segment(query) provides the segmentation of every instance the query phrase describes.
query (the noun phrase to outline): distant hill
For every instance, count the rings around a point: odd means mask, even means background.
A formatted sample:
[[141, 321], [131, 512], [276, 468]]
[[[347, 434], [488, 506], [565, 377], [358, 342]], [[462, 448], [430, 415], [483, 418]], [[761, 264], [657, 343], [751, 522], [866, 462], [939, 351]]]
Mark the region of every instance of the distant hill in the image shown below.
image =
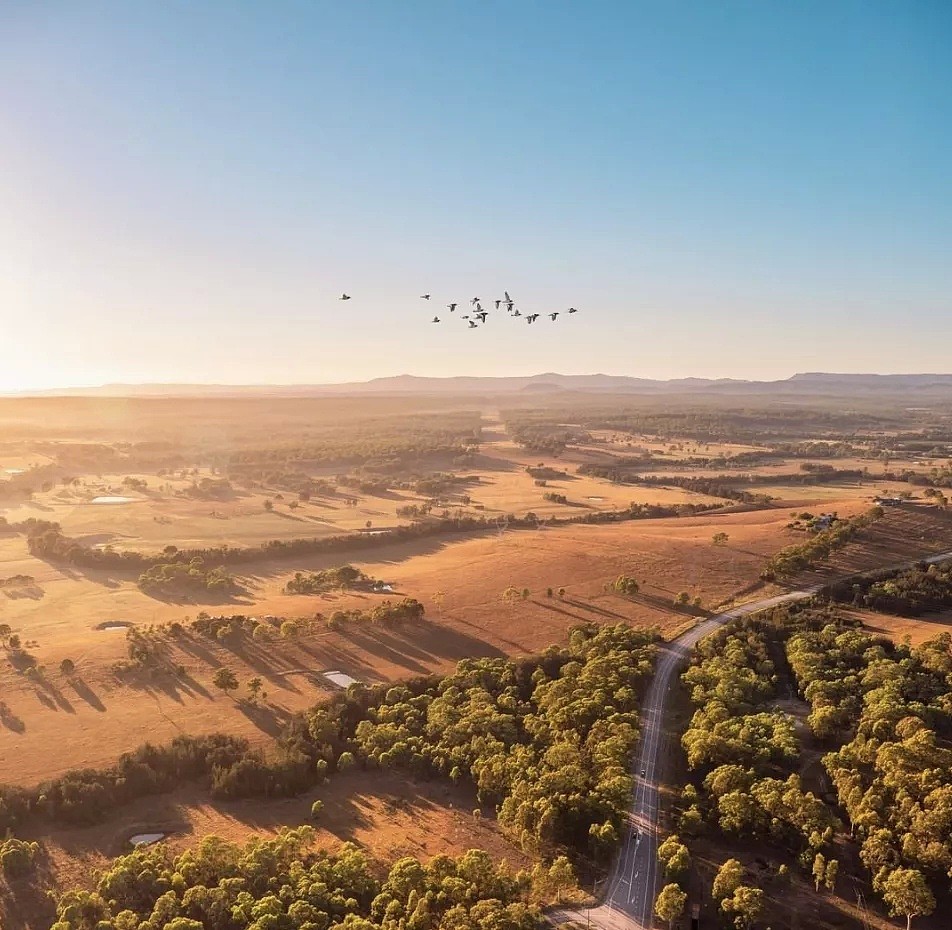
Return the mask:
[[672, 394], [694, 393], [760, 396], [764, 395], [859, 394], [890, 391], [894, 393], [952, 391], [952, 374], [862, 374], [807, 372], [777, 381], [754, 381], [735, 379], [686, 378], [663, 380], [601, 374], [568, 375], [549, 372], [537, 375], [500, 377], [461, 376], [444, 378], [404, 375], [340, 384], [288, 385], [115, 384], [83, 388], [28, 392], [29, 396], [188, 397], [280, 396], [285, 397], [310, 397], [335, 395], [398, 394], [416, 395], [425, 394], [515, 394], [521, 392], [539, 393], [567, 391], [595, 393]]

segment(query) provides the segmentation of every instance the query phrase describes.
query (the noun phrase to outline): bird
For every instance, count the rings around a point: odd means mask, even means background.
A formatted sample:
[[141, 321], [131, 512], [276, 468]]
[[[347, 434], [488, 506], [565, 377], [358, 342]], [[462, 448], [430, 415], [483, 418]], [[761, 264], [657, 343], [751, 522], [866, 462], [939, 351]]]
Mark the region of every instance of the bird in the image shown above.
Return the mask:
[[464, 320], [469, 320], [470, 318], [470, 316], [468, 314], [460, 316], [462, 317], [460, 318]]
[[520, 312], [517, 308], [513, 314], [513, 318], [522, 316], [521, 312]]
[[471, 299], [471, 304], [474, 305], [478, 304], [480, 302], [480, 298], [479, 297], [475, 297]]
[[476, 314], [482, 323], [485, 323], [488, 315], [487, 311], [482, 311]]
[[470, 328], [477, 328], [477, 324], [470, 320], [468, 324]]
[[483, 308], [482, 308], [480, 303], [477, 300], [476, 306], [475, 304], [477, 312], [482, 312]]
[[343, 301], [350, 300], [351, 298], [350, 296], [345, 293], [343, 293], [339, 299]]
[[431, 322], [434, 323], [439, 323], [441, 322], [439, 318], [435, 316]]
[[514, 302], [510, 300], [510, 301], [507, 302], [507, 310], [511, 313], [514, 307]]
[[529, 324], [534, 323], [538, 318], [540, 314], [528, 314], [525, 318]]
[[553, 312], [549, 314], [548, 313], [549, 318], [553, 321], [554, 321], [558, 318], [559, 312]]
[[507, 303], [512, 304], [513, 302], [508, 292], [509, 291], [504, 291], [504, 298]]
[[496, 310], [498, 310], [502, 301], [499, 299], [494, 300]]
[[567, 309], [567, 313], [572, 314], [578, 312], [577, 308], [571, 307]]
[[421, 299], [429, 300], [431, 296], [430, 294], [424, 294], [426, 295], [421, 295]]
[[450, 311], [450, 312], [454, 312], [458, 304], [454, 302], [447, 305], [447, 306]]

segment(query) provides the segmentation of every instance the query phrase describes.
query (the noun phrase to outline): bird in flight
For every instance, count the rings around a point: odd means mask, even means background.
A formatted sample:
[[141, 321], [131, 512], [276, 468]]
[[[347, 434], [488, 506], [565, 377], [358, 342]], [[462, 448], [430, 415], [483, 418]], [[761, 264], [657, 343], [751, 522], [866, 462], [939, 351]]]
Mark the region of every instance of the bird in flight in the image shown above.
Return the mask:
[[475, 315], [479, 318], [482, 323], [485, 323], [488, 315], [487, 311], [482, 310]]
[[514, 318], [522, 316], [521, 312], [517, 309], [516, 309], [513, 314], [512, 314]]
[[479, 297], [475, 297], [471, 299], [471, 303], [472, 305], [476, 305], [480, 302], [480, 298]]
[[439, 318], [435, 316], [431, 322], [434, 323], [439, 323], [441, 322]]
[[508, 304], [512, 304], [513, 302], [508, 292], [509, 291], [504, 291], [504, 298], [505, 300]]
[[525, 318], [529, 324], [534, 323], [538, 318], [540, 314], [528, 314]]
[[431, 296], [430, 294], [424, 294], [426, 295], [421, 295], [421, 299], [429, 300]]
[[349, 300], [352, 298], [344, 292], [339, 299], [344, 301]]
[[549, 314], [548, 313], [549, 318], [553, 321], [557, 321], [556, 320], [560, 312], [556, 311]]
[[471, 320], [470, 320], [468, 324], [470, 328], [475, 329], [473, 328], [477, 328], [477, 324]]
[[447, 305], [447, 306], [451, 313], [454, 312], [458, 304], [454, 302]]
[[567, 313], [572, 314], [578, 312], [577, 308], [571, 307], [567, 310]]
[[498, 310], [502, 302], [501, 299], [497, 299], [494, 301], [496, 310]]

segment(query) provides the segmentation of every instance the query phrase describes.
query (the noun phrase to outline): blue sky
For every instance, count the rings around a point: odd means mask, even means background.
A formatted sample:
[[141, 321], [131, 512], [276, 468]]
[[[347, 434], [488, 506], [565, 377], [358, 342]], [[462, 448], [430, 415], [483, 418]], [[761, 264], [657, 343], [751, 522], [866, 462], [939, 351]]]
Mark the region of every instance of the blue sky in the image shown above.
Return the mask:
[[[643, 376], [784, 377], [798, 370], [949, 371], [952, 301], [952, 7], [947, 2], [491, 2], [180, 3], [0, 2], [0, 390], [116, 381], [311, 382], [360, 379], [403, 372], [432, 375], [602, 371]], [[433, 311], [416, 296], [429, 291], [441, 302], [499, 295], [505, 287], [526, 311], [577, 306], [585, 312], [542, 327], [496, 319], [478, 332], [428, 323]]]

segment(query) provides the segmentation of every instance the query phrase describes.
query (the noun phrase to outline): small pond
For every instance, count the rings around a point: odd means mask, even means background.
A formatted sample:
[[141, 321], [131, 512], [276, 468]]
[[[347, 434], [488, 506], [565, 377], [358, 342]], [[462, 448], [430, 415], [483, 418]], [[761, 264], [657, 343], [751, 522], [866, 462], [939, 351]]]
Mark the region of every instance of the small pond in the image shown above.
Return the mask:
[[133, 835], [129, 839], [130, 844], [134, 846], [141, 846], [153, 844], [165, 838], [166, 834], [161, 832], [155, 832], [153, 833], [142, 833]]
[[106, 495], [93, 498], [90, 503], [95, 504], [123, 504], [132, 502], [136, 499], [130, 497], [113, 495]]

